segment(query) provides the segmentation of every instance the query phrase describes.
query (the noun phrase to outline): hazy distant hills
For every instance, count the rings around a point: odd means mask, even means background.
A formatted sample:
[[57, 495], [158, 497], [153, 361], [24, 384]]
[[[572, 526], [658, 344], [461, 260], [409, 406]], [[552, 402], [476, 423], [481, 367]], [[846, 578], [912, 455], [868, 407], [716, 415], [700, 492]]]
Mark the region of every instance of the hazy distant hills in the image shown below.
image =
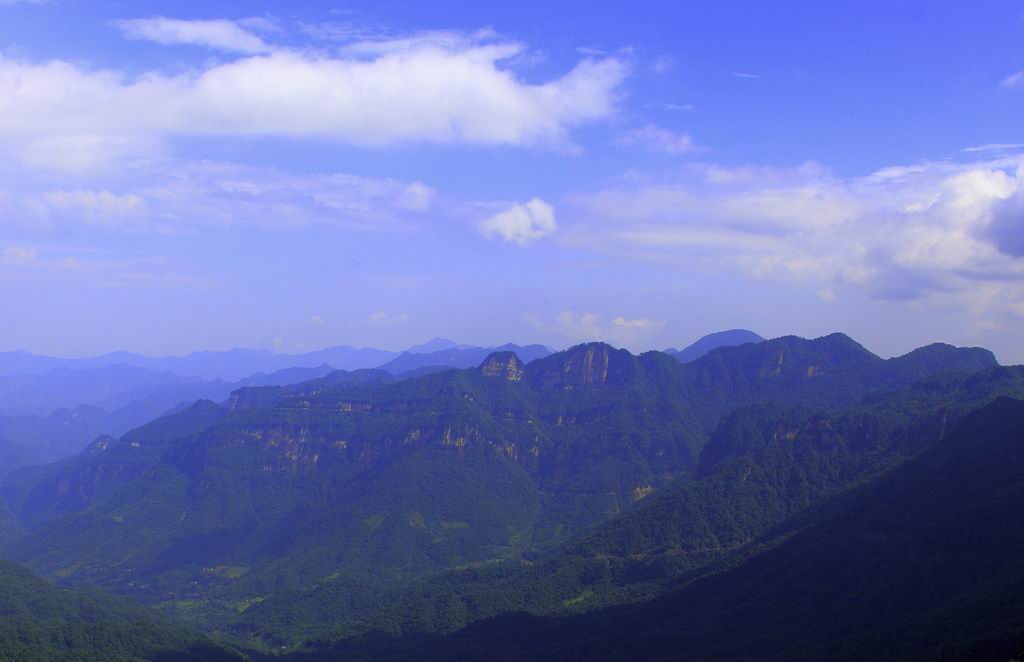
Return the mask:
[[208, 380], [220, 379], [231, 382], [237, 381], [259, 372], [269, 373], [290, 368], [314, 368], [325, 363], [339, 369], [351, 370], [376, 367], [396, 357], [399, 353], [369, 348], [354, 348], [346, 346], [339, 346], [302, 354], [280, 354], [262, 350], [242, 349], [196, 352], [183, 356], [161, 357], [149, 357], [126, 352], [118, 352], [90, 358], [70, 359], [35, 355], [24, 352], [0, 352], [0, 375], [37, 375], [61, 368], [77, 370], [102, 368], [108, 366], [120, 365], [160, 372], [169, 372], [182, 377], [193, 377]]
[[170, 372], [157, 372], [149, 369], [117, 364], [97, 368], [79, 369], [59, 368], [42, 374], [0, 377], [0, 415], [46, 415], [60, 408], [73, 408], [82, 405], [101, 408], [110, 411], [140, 400], [165, 397], [176, 398], [175, 403], [185, 399], [194, 399], [219, 390], [230, 389], [227, 383], [219, 380], [209, 382], [196, 378], [184, 378]]
[[[421, 355], [436, 355], [437, 364], [421, 359], [412, 367], [390, 371], [398, 372], [430, 365], [441, 365], [451, 367], [468, 367], [479, 362], [490, 348], [459, 344], [447, 339], [437, 338], [425, 343], [411, 347], [403, 353], [371, 348], [355, 348], [343, 345], [300, 354], [283, 354], [263, 350], [241, 349], [195, 352], [184, 356], [152, 357], [126, 352], [116, 352], [95, 357], [71, 359], [30, 354], [26, 352], [0, 352], [0, 376], [39, 375], [60, 369], [75, 370], [93, 370], [113, 366], [124, 366], [177, 375], [179, 377], [236, 382], [258, 373], [271, 373], [290, 368], [316, 368], [325, 364], [334, 368], [348, 371], [380, 367], [404, 354]], [[528, 356], [537, 351], [540, 345], [524, 348]], [[460, 358], [462, 349], [477, 360]]]
[[[143, 379], [173, 381], [170, 374], [186, 380], [219, 380], [236, 383], [260, 373], [266, 374], [291, 369], [315, 369], [324, 366], [347, 371], [377, 368], [396, 374], [438, 367], [449, 368], [469, 368], [477, 365], [492, 351], [513, 350], [525, 363], [550, 355], [552, 351], [541, 344], [519, 345], [510, 343], [491, 347], [463, 344], [444, 338], [435, 338], [399, 352], [369, 347], [359, 348], [341, 345], [295, 355], [277, 354], [261, 349], [231, 349], [223, 351], [201, 351], [181, 357], [147, 357], [123, 351], [85, 359], [66, 359], [33, 355], [20, 350], [0, 353], [0, 410], [12, 413], [17, 407], [17, 400], [6, 401], [2, 397], [24, 387], [45, 389], [75, 378], [70, 371], [91, 371], [91, 377], [81, 377], [93, 385], [104, 371], [123, 373], [123, 382]], [[693, 361], [718, 347], [763, 341], [762, 337], [751, 331], [735, 330], [709, 334], [684, 349], [666, 349], [667, 353], [684, 362]], [[111, 409], [111, 405], [102, 401], [112, 396], [109, 391], [122, 386], [104, 382], [83, 399], [67, 398], [58, 407], [73, 407], [87, 404]], [[48, 413], [57, 407], [42, 411], [29, 411], [33, 407], [25, 406], [16, 413]], [[50, 380], [29, 379], [44, 376], [49, 374]], [[141, 370], [153, 371], [160, 374], [154, 375]], [[31, 402], [31, 393], [23, 397]]]
[[409, 347], [405, 352], [416, 354], [427, 354], [446, 350], [471, 349], [477, 347], [472, 345], [461, 344], [446, 338], [435, 338], [427, 342]]
[[687, 363], [695, 360], [715, 349], [751, 343], [758, 343], [766, 340], [752, 331], [737, 329], [709, 334], [681, 350], [670, 348], [664, 351], [682, 362]]

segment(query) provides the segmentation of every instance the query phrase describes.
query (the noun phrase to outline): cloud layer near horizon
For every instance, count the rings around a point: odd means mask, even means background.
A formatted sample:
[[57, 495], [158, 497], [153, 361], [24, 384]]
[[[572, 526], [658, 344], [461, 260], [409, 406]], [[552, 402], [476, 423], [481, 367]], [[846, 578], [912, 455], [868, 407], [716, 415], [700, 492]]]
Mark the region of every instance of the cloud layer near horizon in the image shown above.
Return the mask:
[[946, 161], [883, 169], [865, 177], [843, 179], [832, 174], [827, 168], [811, 163], [798, 168], [730, 168], [696, 164], [669, 178], [636, 178], [608, 189], [572, 196], [569, 213], [588, 220], [565, 228], [565, 239], [579, 246], [698, 271], [730, 270], [754, 279], [768, 278], [817, 284], [833, 299], [832, 285], [859, 287], [878, 299], [926, 302], [940, 306], [968, 307], [975, 315], [1006, 314], [1024, 317], [1024, 212], [1024, 155], [1006, 155], [987, 160], [967, 162]]

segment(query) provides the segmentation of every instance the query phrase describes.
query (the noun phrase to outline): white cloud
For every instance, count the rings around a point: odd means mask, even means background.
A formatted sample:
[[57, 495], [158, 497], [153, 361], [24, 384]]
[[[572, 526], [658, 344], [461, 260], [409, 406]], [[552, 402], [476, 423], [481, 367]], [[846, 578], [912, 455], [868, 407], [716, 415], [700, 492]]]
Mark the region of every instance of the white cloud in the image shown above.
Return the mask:
[[650, 318], [644, 318], [628, 319], [620, 316], [614, 318], [611, 323], [613, 329], [628, 331], [639, 331], [653, 328], [661, 325], [661, 322]]
[[626, 132], [619, 137], [616, 142], [620, 145], [638, 147], [652, 151], [675, 155], [683, 154], [692, 152], [695, 148], [694, 142], [690, 135], [683, 133], [679, 133], [651, 124]]
[[752, 278], [801, 281], [815, 286], [822, 300], [831, 300], [837, 286], [854, 286], [879, 299], [914, 301], [934, 306], [962, 308], [986, 316], [1024, 311], [1024, 218], [1024, 153], [973, 162], [946, 161], [883, 169], [866, 177], [840, 178], [815, 163], [792, 169], [695, 165], [666, 180], [636, 176], [612, 188], [570, 197], [562, 210], [564, 243], [691, 270], [728, 271]]
[[[619, 85], [628, 73], [625, 62], [619, 58], [585, 59], [566, 75], [537, 85], [524, 82], [503, 64], [523, 51], [522, 45], [476, 36], [429, 34], [421, 37], [356, 43], [338, 58], [280, 50], [261, 55], [245, 56], [175, 75], [152, 72], [131, 78], [117, 71], [88, 69], [78, 64], [60, 61], [33, 63], [0, 57], [0, 149], [30, 165], [83, 171], [136, 157], [151, 158], [169, 140], [179, 136], [270, 136], [325, 140], [343, 144], [373, 146], [413, 143], [571, 147], [569, 132], [578, 125], [607, 119], [616, 112]], [[217, 37], [222, 47], [243, 48], [246, 42]], [[177, 30], [165, 38], [185, 39], [187, 30]], [[206, 44], [215, 39], [206, 32]]]
[[166, 45], [178, 44], [203, 46], [223, 51], [249, 54], [266, 53], [272, 48], [259, 37], [253, 34], [234, 21], [228, 20], [184, 20], [158, 17], [143, 19], [131, 19], [115, 21], [114, 24], [127, 39], [144, 40]]
[[524, 204], [517, 204], [482, 221], [479, 226], [481, 233], [488, 237], [497, 236], [508, 242], [523, 246], [556, 232], [558, 228], [553, 207], [538, 198], [534, 198]]
[[607, 323], [601, 315], [591, 312], [578, 312], [571, 310], [564, 310], [556, 315], [552, 321], [548, 322], [534, 312], [525, 316], [526, 321], [542, 332], [567, 339], [571, 342], [604, 341], [619, 345], [632, 345], [651, 332], [664, 326], [664, 322], [650, 318], [639, 318], [631, 319], [621, 316], [615, 317]]
[[1000, 82], [1003, 87], [1011, 88], [1024, 87], [1024, 71], [1020, 71], [1007, 77]]

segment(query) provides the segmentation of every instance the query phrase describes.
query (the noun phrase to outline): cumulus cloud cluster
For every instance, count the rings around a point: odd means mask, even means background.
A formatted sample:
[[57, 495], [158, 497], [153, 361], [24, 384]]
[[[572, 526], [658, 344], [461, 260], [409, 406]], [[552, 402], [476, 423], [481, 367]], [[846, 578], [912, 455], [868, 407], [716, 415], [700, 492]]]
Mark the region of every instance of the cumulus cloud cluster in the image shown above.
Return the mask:
[[160, 42], [198, 44], [243, 54], [229, 61], [217, 62], [176, 74], [153, 72], [131, 77], [119, 71], [93, 69], [69, 61], [30, 62], [0, 57], [0, 146], [27, 164], [79, 171], [129, 157], [149, 156], [176, 136], [265, 136], [322, 139], [344, 144], [368, 146], [420, 143], [568, 147], [572, 127], [609, 117], [615, 112], [619, 86], [628, 71], [625, 62], [615, 57], [583, 59], [564, 76], [538, 84], [526, 83], [503, 63], [524, 51], [522, 44], [499, 40], [485, 32], [473, 35], [437, 33], [351, 44], [337, 55], [269, 47], [261, 38], [231, 21], [185, 21], [162, 19], [127, 20], [117, 24], [127, 36]]
[[832, 285], [856, 286], [878, 298], [967, 306], [981, 314], [996, 311], [1024, 314], [1024, 156], [1010, 154], [975, 162], [948, 161], [889, 168], [858, 178], [841, 178], [813, 162], [795, 169], [693, 165], [671, 179], [635, 179], [608, 189], [575, 196], [568, 213], [588, 220], [565, 228], [566, 237], [575, 244], [692, 269], [736, 271], [755, 278], [776, 278], [817, 284], [830, 300], [835, 297]]
[[553, 207], [537, 197], [524, 204], [517, 204], [486, 219], [480, 223], [480, 231], [484, 236], [501, 238], [508, 242], [524, 246], [557, 231], [557, 224]]

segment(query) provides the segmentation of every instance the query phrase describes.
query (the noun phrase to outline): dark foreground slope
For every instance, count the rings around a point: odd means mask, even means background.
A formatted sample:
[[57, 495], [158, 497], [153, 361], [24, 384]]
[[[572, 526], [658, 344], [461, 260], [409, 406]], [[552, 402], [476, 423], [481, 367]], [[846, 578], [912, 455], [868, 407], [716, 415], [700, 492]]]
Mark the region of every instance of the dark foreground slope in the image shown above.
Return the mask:
[[816, 521], [735, 567], [697, 581], [665, 597], [647, 603], [569, 618], [503, 617], [478, 624], [444, 641], [371, 643], [330, 652], [420, 658], [509, 659], [1009, 659], [1024, 649], [1024, 564], [1020, 563], [1024, 526], [1024, 401], [1002, 398], [966, 417], [950, 436], [896, 470], [841, 497], [820, 512]]
[[242, 656], [218, 645], [203, 641], [136, 603], [92, 590], [74, 590], [57, 587], [33, 576], [27, 570], [0, 560], [0, 659], [21, 662], [67, 660], [194, 660], [243, 660]]

